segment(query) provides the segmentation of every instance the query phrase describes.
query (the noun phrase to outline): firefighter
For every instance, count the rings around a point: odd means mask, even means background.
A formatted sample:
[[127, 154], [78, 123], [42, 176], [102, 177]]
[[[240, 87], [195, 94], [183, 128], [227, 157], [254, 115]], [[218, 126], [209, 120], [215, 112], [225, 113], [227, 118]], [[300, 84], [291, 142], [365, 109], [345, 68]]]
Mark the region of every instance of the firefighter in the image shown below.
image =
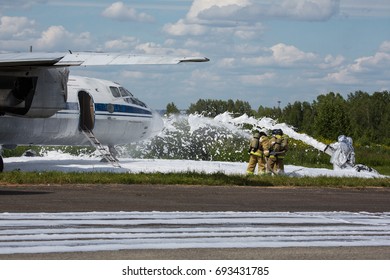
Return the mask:
[[288, 136], [283, 133], [282, 129], [272, 129], [272, 135], [269, 141], [269, 156], [267, 160], [267, 164], [268, 172], [275, 174], [284, 174], [284, 158], [286, 153], [288, 149]]
[[355, 155], [352, 138], [351, 137], [347, 137], [344, 135], [340, 135], [338, 138], [338, 142], [331, 144], [334, 152], [332, 153], [330, 162], [333, 163], [334, 169], [337, 170], [337, 169], [352, 168], [355, 166]]
[[256, 165], [258, 165], [258, 175], [261, 175], [266, 174], [266, 160], [264, 155], [265, 149], [268, 149], [268, 138], [267, 134], [265, 130], [260, 130], [262, 131], [255, 131], [255, 132], [250, 142], [249, 153], [250, 156], [248, 165], [247, 170], [247, 174], [249, 175], [253, 175], [255, 171]]

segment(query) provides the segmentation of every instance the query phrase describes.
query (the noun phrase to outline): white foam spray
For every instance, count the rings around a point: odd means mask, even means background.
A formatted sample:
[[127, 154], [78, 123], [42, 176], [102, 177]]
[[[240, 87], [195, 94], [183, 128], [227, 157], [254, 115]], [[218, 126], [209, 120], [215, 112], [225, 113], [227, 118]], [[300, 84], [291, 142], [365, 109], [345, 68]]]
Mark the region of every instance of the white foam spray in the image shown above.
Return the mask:
[[245, 124], [249, 124], [254, 127], [265, 128], [269, 130], [276, 129], [282, 129], [285, 134], [294, 139], [299, 140], [323, 152], [327, 146], [327, 145], [321, 142], [306, 134], [298, 133], [292, 127], [287, 124], [283, 123], [278, 123], [271, 118], [265, 117], [258, 119], [250, 117], [245, 114], [241, 116], [234, 118], [230, 113], [226, 112], [222, 114], [215, 117], [214, 120], [218, 122], [243, 126]]
[[[179, 115], [171, 116], [164, 118], [164, 129], [159, 135], [152, 139], [132, 145], [127, 146], [122, 153], [122, 157], [151, 158], [178, 159], [211, 160], [241, 160], [236, 156], [243, 154], [243, 147], [246, 147], [252, 134], [252, 130], [258, 128], [264, 128], [269, 130], [276, 129], [280, 129], [291, 138], [301, 141], [309, 145], [322, 152], [326, 149], [327, 145], [305, 134], [297, 133], [292, 126], [284, 123], [280, 123], [270, 118], [266, 117], [258, 119], [245, 114], [235, 118], [232, 113], [226, 112], [213, 118], [207, 117], [201, 114]], [[227, 151], [234, 151], [237, 155], [231, 157], [232, 153]]]

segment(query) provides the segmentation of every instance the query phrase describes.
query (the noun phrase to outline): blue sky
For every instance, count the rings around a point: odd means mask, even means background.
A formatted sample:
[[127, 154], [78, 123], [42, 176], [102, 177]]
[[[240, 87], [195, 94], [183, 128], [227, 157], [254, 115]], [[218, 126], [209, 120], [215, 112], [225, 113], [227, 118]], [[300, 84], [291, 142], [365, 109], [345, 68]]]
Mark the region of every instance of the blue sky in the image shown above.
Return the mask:
[[345, 96], [360, 89], [370, 93], [390, 89], [390, 2], [386, 0], [181, 0], [86, 1], [3, 0], [0, 9], [0, 51], [27, 51], [32, 44], [34, 51], [92, 51], [125, 52], [144, 54], [162, 54], [180, 56], [206, 56], [212, 60], [208, 63], [160, 66], [94, 67], [72, 68], [70, 73], [118, 81], [152, 108], [161, 109], [171, 102], [184, 109], [201, 98], [243, 100], [249, 102], [255, 110], [260, 106], [276, 107], [281, 100], [281, 107], [296, 101], [314, 101], [317, 96], [331, 91], [340, 93]]

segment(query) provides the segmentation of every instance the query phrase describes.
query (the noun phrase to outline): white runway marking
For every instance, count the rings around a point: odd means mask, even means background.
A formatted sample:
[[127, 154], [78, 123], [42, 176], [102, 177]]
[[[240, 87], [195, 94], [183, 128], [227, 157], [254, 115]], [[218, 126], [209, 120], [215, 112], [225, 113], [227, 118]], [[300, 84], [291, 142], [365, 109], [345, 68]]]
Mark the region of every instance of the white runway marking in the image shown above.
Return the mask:
[[0, 254], [93, 251], [133, 249], [217, 248], [295, 247], [326, 246], [390, 246], [390, 212], [381, 213], [321, 212], [298, 212], [294, 213], [282, 212], [89, 212], [75, 213], [0, 213]]

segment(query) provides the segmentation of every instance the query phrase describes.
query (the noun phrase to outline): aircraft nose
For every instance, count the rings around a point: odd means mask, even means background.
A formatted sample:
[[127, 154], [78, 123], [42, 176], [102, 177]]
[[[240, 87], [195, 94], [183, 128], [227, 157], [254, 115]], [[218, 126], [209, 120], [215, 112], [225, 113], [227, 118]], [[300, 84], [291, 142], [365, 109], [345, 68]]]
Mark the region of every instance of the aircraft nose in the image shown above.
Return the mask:
[[162, 130], [164, 126], [164, 123], [162, 118], [158, 112], [154, 111], [152, 113], [151, 129], [151, 137], [152, 137], [160, 133]]

